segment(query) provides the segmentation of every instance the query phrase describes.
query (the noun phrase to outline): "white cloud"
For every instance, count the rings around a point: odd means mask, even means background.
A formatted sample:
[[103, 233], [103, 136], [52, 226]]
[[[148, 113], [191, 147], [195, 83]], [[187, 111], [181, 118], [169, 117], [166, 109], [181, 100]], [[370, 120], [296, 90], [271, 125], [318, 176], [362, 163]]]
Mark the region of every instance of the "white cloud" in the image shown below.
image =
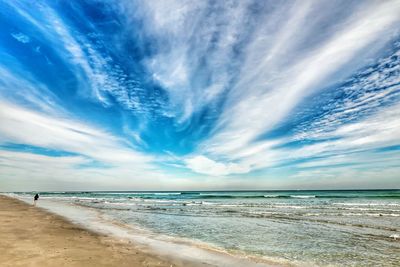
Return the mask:
[[[54, 157], [24, 152], [8, 151], [2, 150], [0, 153], [0, 190], [5, 191], [57, 190], [65, 191], [70, 190], [147, 190], [169, 186], [169, 180], [178, 185], [180, 180], [175, 177], [167, 176], [157, 171], [147, 172], [141, 168], [132, 164], [120, 164], [111, 168], [99, 168], [94, 166], [86, 165], [92, 161], [85, 156], [60, 156]], [[168, 188], [173, 190], [173, 185]]]
[[53, 115], [54, 117], [40, 113], [2, 101], [0, 111], [0, 142], [5, 143], [18, 143], [77, 153], [105, 163], [113, 165], [124, 164], [132, 164], [132, 167], [143, 169], [148, 168], [146, 164], [151, 161], [151, 157], [141, 154], [126, 147], [122, 140], [104, 131], [86, 125], [82, 123], [61, 116]]
[[13, 38], [14, 38], [18, 41], [24, 44], [26, 44], [30, 42], [30, 37], [20, 32], [18, 33], [13, 33], [11, 34]]
[[[34, 149], [29, 152], [0, 150], [0, 184], [1, 190], [87, 190], [149, 190], [155, 188], [173, 190], [180, 186], [184, 186], [188, 181], [162, 171], [157, 165], [159, 159], [136, 151], [129, 146], [125, 140], [115, 136], [106, 131], [86, 124], [63, 114], [45, 114], [6, 102], [3, 99], [0, 103], [0, 144], [17, 144], [33, 146], [40, 148], [36, 153]], [[67, 152], [74, 153], [70, 156], [49, 156], [40, 154], [49, 149], [49, 153]]]
[[[329, 38], [322, 39], [317, 45], [310, 45], [310, 49], [302, 48], [292, 44], [301, 43], [299, 39], [304, 38], [299, 31], [295, 30], [299, 25], [292, 24], [309, 25], [312, 29], [313, 23], [320, 22], [313, 17], [321, 18], [321, 14], [313, 15], [321, 11], [325, 15], [330, 11], [322, 10], [322, 6], [316, 3], [311, 7], [305, 6], [301, 9], [290, 10], [296, 15], [292, 19], [288, 19], [286, 24], [276, 32], [268, 32], [268, 28], [259, 30], [258, 36], [254, 38], [248, 48], [241, 74], [228, 97], [224, 111], [220, 118], [214, 134], [200, 146], [200, 152], [209, 155], [211, 159], [216, 158], [223, 158], [228, 161], [234, 160], [239, 164], [250, 166], [249, 171], [277, 165], [291, 159], [305, 158], [306, 154], [301, 152], [274, 148], [279, 143], [289, 142], [291, 138], [282, 138], [274, 142], [266, 141], [255, 141], [257, 137], [267, 132], [288, 117], [291, 111], [305, 98], [320, 88], [324, 87], [334, 74], [344, 68], [353, 69], [359, 63], [365, 63], [354, 58], [369, 47], [369, 52], [374, 52], [397, 33], [396, 26], [400, 21], [398, 15], [400, 11], [399, 3], [390, 1], [382, 3], [372, 2], [353, 11], [351, 15], [335, 27]], [[323, 151], [333, 151], [341, 149], [355, 149], [349, 146], [341, 147], [338, 141], [312, 145], [303, 149], [310, 152], [306, 156], [314, 156]], [[355, 132], [353, 138], [347, 137], [342, 143], [358, 145], [380, 140], [389, 140], [378, 136], [363, 137], [364, 133]], [[278, 53], [279, 49], [272, 44], [277, 39], [278, 43], [282, 42], [282, 54]], [[382, 121], [386, 113], [374, 127], [385, 127], [389, 125]], [[377, 79], [370, 84], [382, 84], [382, 79]], [[398, 132], [397, 123], [392, 131]], [[374, 129], [371, 125], [365, 127], [369, 130]], [[253, 155], [245, 151], [255, 151]], [[390, 93], [384, 92], [382, 98]], [[331, 136], [341, 137], [338, 133]], [[299, 50], [303, 53], [296, 54]]]
[[[41, 3], [32, 3], [37, 9], [38, 13], [32, 14], [27, 10], [27, 6], [17, 2], [7, 3], [12, 6], [14, 10], [33, 26], [35, 31], [38, 31], [47, 42], [54, 47], [57, 53], [74, 74], [79, 83], [79, 89], [78, 94], [82, 97], [88, 98], [99, 102], [105, 106], [113, 105], [105, 95], [112, 95], [123, 108], [133, 111], [138, 114], [144, 115], [148, 115], [149, 111], [157, 111], [157, 106], [148, 105], [144, 105], [140, 102], [139, 95], [142, 90], [139, 83], [128, 75], [108, 53], [104, 52], [100, 52], [100, 44], [98, 40], [92, 41], [88, 39], [95, 38], [96, 34], [87, 35], [80, 33], [79, 29], [73, 27], [63, 20], [56, 10], [45, 4]], [[96, 32], [96, 28], [89, 22], [86, 26]]]
[[120, 9], [127, 19], [126, 24], [130, 25], [138, 19], [143, 21], [142, 35], [150, 37], [157, 52], [145, 61], [146, 67], [152, 74], [154, 79], [162, 85], [164, 90], [168, 91], [170, 102], [169, 113], [176, 117], [178, 124], [190, 119], [192, 115], [219, 98], [228, 87], [234, 76], [238, 62], [233, 60], [235, 51], [250, 33], [250, 28], [243, 28], [247, 24], [256, 24], [252, 21], [250, 8], [251, 2], [241, 1], [237, 2], [233, 1], [215, 2], [214, 6], [207, 1], [194, 2], [190, 1], [169, 1], [156, 3], [152, 2], [142, 2], [140, 6], [133, 2], [123, 2]]
[[[379, 103], [398, 93], [398, 86], [377, 93], [369, 91], [355, 99], [349, 98], [310, 124], [300, 125], [297, 135], [269, 141], [256, 139], [291, 117], [294, 109], [308, 96], [341, 79], [352, 71], [365, 64], [365, 59], [377, 55], [381, 48], [398, 32], [400, 5], [398, 1], [369, 1], [362, 3], [342, 4], [314, 1], [282, 2], [264, 9], [263, 2], [252, 1], [195, 2], [191, 1], [141, 2], [118, 2], [120, 9], [114, 10], [125, 14], [127, 33], [134, 21], [142, 20], [142, 27], [135, 30], [137, 46], [152, 43], [151, 55], [140, 62], [169, 95], [169, 102], [158, 99], [143, 103], [138, 92], [143, 89], [113, 59], [95, 45], [88, 36], [82, 34], [49, 6], [40, 3], [37, 14], [30, 14], [25, 6], [17, 2], [8, 3], [49, 42], [78, 79], [79, 94], [92, 97], [104, 105], [109, 105], [106, 95], [111, 94], [121, 106], [140, 114], [151, 110], [175, 120], [177, 128], [189, 121], [195, 113], [205, 108], [223, 111], [208, 137], [189, 157], [176, 159], [193, 171], [202, 175], [221, 176], [240, 174], [314, 156], [327, 157], [323, 160], [301, 164], [299, 168], [346, 162], [350, 157], [337, 158], [338, 153], [372, 149], [399, 143], [400, 128], [398, 106], [379, 107]], [[11, 104], [5, 92], [0, 110], [0, 141], [20, 143], [77, 153], [84, 158], [73, 158], [79, 161], [88, 158], [115, 166], [113, 172], [104, 169], [103, 176], [139, 177], [142, 170], [145, 175], [163, 177], [161, 172], [145, 172], [156, 169], [153, 163], [158, 160], [127, 147], [125, 141], [103, 130], [82, 123], [56, 108], [56, 96], [43, 97], [51, 92], [23, 71], [13, 74], [0, 65], [1, 80], [5, 88], [18, 88], [22, 98], [41, 112]], [[388, 76], [384, 72], [398, 71], [398, 64], [354, 82], [353, 92], [378, 86], [391, 86], [399, 82], [398, 75]], [[122, 131], [141, 147], [151, 146], [142, 139], [139, 130], [124, 126]], [[286, 143], [306, 139], [329, 140], [296, 149], [280, 147]], [[69, 173], [74, 174], [73, 164], [64, 162]], [[16, 33], [14, 38], [22, 42], [27, 39]], [[344, 114], [351, 114], [352, 120], [344, 121]], [[223, 94], [225, 102], [218, 102]], [[51, 111], [53, 116], [43, 113]], [[365, 158], [356, 159], [362, 163]], [[58, 158], [67, 161], [72, 158]]]
[[[193, 155], [207, 155], [207, 158], [186, 161], [187, 166], [196, 172], [210, 174], [203, 166], [214, 166], [215, 174], [226, 175], [237, 171], [226, 167], [233, 162], [243, 170], [249, 171], [278, 165], [287, 159], [296, 158], [297, 152], [288, 157], [284, 154], [290, 152], [274, 147], [292, 140], [285, 138], [274, 141], [254, 141], [290, 116], [294, 108], [308, 96], [343, 77], [342, 70], [347, 75], [366, 63], [365, 58], [374, 56], [398, 31], [400, 5], [397, 1], [356, 3], [345, 6], [326, 2], [309, 1], [305, 2], [284, 2], [265, 10], [262, 5], [257, 6], [259, 13], [252, 10], [259, 3], [230, 1], [214, 5], [206, 1], [193, 4], [185, 1], [170, 1], [155, 5], [150, 1], [141, 6], [124, 2], [122, 6], [129, 24], [138, 19], [143, 19], [143, 35], [151, 37], [157, 52], [146, 61], [148, 69], [170, 95], [172, 114], [181, 122], [190, 119], [194, 113], [217, 102], [221, 93], [228, 89], [228, 94], [218, 121], [209, 138], [202, 143]], [[334, 149], [334, 143], [319, 144], [326, 150]], [[386, 76], [370, 84], [389, 82]], [[318, 145], [309, 147], [318, 155]], [[391, 93], [386, 90], [380, 98]], [[348, 110], [352, 107], [339, 107]], [[321, 24], [327, 26], [321, 30]]]
[[[352, 168], [344, 167], [338, 168], [338, 167], [300, 171], [294, 175], [287, 176], [287, 181], [290, 181], [289, 188], [326, 189], [326, 188], [335, 189], [378, 189], [399, 188], [400, 184], [398, 178], [398, 174], [400, 170], [399, 166], [392, 166], [384, 168], [377, 166], [376, 168], [372, 167], [367, 168], [364, 166], [361, 168]], [[282, 180], [283, 187], [287, 183]]]
[[[332, 37], [319, 46], [305, 53], [283, 69], [276, 75], [272, 74], [267, 61], [273, 60], [268, 57], [268, 50], [251, 49], [244, 66], [244, 71], [232, 93], [228, 96], [227, 107], [222, 115], [219, 123], [220, 131], [203, 145], [210, 148], [211, 152], [225, 154], [235, 153], [246, 146], [257, 137], [269, 130], [286, 117], [295, 106], [314, 91], [322, 87], [321, 82], [327, 79], [351, 60], [366, 47], [377, 41], [384, 41], [382, 36], [387, 36], [387, 40], [395, 31], [392, 27], [400, 21], [398, 14], [400, 10], [400, 5], [396, 2], [385, 2], [380, 5], [372, 5], [354, 14], [349, 22], [344, 24], [341, 29], [333, 33]], [[256, 72], [257, 76], [252, 75]]]
[[220, 176], [232, 174], [237, 174], [250, 172], [248, 167], [233, 163], [225, 163], [217, 162], [208, 158], [204, 156], [195, 156], [185, 160], [187, 167], [198, 173], [205, 174], [213, 176]]
[[[20, 103], [22, 102], [33, 107], [38, 110], [49, 113], [58, 110], [58, 111], [63, 110], [59, 104], [57, 97], [45, 85], [33, 78], [29, 72], [25, 71], [15, 58], [9, 56], [10, 60], [13, 64], [9, 63], [5, 66], [0, 64], [0, 97], [9, 101], [16, 101]], [[14, 89], [10, 94], [10, 88]], [[8, 68], [13, 70], [12, 73]], [[3, 59], [7, 56], [3, 55]]]

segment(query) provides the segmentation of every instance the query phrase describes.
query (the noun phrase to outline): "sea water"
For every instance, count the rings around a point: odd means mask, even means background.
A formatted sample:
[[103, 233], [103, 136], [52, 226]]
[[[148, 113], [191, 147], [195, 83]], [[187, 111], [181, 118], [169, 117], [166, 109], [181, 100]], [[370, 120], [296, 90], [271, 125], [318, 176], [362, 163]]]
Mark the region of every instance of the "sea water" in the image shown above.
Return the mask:
[[[65, 202], [82, 207], [96, 210], [107, 217], [124, 224], [143, 227], [154, 233], [193, 240], [232, 253], [287, 262], [297, 265], [342, 266], [400, 266], [400, 190], [366, 190], [354, 191], [347, 190], [343, 191], [252, 191], [190, 192], [40, 192], [41, 198]], [[25, 197], [31, 193], [15, 193]]]

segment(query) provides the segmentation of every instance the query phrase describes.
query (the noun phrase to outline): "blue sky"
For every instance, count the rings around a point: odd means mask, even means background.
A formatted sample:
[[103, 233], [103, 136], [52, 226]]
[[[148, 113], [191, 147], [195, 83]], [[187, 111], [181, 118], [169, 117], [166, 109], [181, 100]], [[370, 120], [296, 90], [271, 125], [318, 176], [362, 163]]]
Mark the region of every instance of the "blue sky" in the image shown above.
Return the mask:
[[348, 188], [400, 188], [400, 1], [106, 1], [88, 1], [0, 1], [0, 191], [47, 190], [186, 190], [221, 189], [325, 189]]

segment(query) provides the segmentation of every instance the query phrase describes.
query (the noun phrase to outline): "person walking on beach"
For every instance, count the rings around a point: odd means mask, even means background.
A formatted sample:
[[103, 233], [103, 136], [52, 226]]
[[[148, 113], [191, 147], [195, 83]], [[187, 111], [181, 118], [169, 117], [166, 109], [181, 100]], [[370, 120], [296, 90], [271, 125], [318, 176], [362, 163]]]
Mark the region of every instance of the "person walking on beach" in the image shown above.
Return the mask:
[[36, 206], [37, 201], [39, 198], [39, 194], [36, 194], [34, 197], [34, 206]]

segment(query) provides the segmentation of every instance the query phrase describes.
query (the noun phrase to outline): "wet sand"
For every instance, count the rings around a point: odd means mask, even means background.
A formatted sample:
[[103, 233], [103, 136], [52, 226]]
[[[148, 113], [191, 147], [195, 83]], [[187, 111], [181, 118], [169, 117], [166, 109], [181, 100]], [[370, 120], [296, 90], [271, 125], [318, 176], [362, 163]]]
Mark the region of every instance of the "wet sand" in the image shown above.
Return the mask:
[[0, 266], [187, 266], [192, 264], [172, 259], [167, 259], [151, 253], [140, 247], [127, 241], [122, 241], [86, 230], [71, 223], [59, 216], [25, 203], [19, 200], [0, 195]]

